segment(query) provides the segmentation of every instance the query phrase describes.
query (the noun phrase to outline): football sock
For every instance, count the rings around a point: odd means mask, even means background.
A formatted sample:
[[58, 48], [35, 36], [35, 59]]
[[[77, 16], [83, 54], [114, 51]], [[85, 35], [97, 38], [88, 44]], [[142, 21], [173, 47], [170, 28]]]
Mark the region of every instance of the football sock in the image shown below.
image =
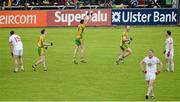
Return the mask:
[[17, 72], [18, 71], [18, 67], [16, 67], [14, 71]]
[[174, 62], [172, 62], [171, 67], [171, 68], [174, 73]]
[[169, 71], [169, 63], [166, 63], [166, 70]]

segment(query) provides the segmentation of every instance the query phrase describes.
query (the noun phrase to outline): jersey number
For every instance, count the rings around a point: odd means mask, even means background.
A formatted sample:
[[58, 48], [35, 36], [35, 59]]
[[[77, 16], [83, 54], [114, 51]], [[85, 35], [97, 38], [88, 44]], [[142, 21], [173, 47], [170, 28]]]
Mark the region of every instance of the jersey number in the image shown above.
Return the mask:
[[20, 37], [14, 37], [16, 42], [20, 42], [21, 41]]

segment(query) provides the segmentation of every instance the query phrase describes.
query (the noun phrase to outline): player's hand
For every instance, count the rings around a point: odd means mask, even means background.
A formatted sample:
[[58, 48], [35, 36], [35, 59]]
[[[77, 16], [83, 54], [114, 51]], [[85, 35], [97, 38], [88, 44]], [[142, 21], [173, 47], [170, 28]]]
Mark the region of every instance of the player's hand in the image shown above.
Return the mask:
[[134, 39], [131, 37], [128, 39], [131, 41]]
[[48, 48], [49, 47], [45, 47], [46, 51]]
[[148, 72], [146, 70], [142, 70], [142, 72], [146, 74]]
[[93, 15], [92, 11], [91, 13], [91, 17]]
[[163, 52], [165, 55], [166, 51], [166, 50], [164, 50]]
[[11, 56], [13, 56], [13, 52], [11, 52]]
[[160, 73], [159, 69], [155, 74], [157, 75], [160, 74]]
[[168, 51], [167, 55], [169, 58], [170, 54], [170, 51]]
[[53, 42], [51, 42], [50, 45], [53, 46]]

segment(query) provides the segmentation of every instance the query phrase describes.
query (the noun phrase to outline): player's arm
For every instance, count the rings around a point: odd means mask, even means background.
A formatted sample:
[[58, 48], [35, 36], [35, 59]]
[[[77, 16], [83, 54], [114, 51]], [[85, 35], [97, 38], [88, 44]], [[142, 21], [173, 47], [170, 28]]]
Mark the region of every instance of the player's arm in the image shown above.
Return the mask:
[[144, 66], [145, 63], [143, 59], [140, 63], [140, 68], [143, 73], [146, 73], [146, 69], [145, 71]]
[[43, 45], [46, 46], [53, 46], [53, 45], [52, 41], [51, 43], [43, 42]]
[[157, 75], [160, 74], [161, 70], [163, 69], [163, 65], [161, 61], [158, 59], [158, 63], [156, 64], [160, 65], [160, 67], [155, 74]]
[[13, 56], [13, 47], [10, 41], [9, 43], [11, 56]]
[[43, 46], [48, 47], [49, 46], [53, 46], [53, 45], [52, 41], [51, 43], [46, 42], [45, 38], [41, 40], [43, 42]]
[[86, 16], [84, 18], [84, 22], [85, 26], [89, 21], [90, 23], [93, 13], [92, 12], [90, 13], [88, 12]]

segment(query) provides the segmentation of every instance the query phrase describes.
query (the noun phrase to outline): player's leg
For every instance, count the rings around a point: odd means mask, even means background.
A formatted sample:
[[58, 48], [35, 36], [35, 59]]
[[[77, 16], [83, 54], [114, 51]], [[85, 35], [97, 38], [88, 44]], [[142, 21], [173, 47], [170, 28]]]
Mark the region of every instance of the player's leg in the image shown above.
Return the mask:
[[83, 42], [81, 42], [80, 49], [80, 55], [81, 57], [80, 62], [85, 63], [87, 63], [85, 59], [84, 58], [84, 46]]
[[81, 44], [81, 42], [79, 38], [76, 38], [75, 41], [75, 46], [74, 51], [73, 60], [74, 64], [78, 64], [77, 59], [77, 52], [78, 54], [79, 47]]
[[151, 94], [151, 98], [154, 98], [154, 92], [152, 88], [151, 92], [150, 96]]
[[43, 64], [44, 62], [44, 58], [46, 57], [43, 55], [39, 57], [38, 61], [34, 64], [32, 65], [34, 72], [36, 69], [36, 68], [39, 64]]
[[24, 71], [23, 60], [22, 56], [19, 56], [19, 62], [21, 69], [21, 71]]
[[171, 71], [174, 72], [174, 63], [173, 59], [169, 59], [169, 61], [171, 65]]
[[43, 64], [45, 59], [45, 52], [44, 48], [38, 48], [38, 52], [39, 56], [38, 62], [37, 60], [36, 63], [32, 65], [33, 70], [35, 71], [36, 70], [36, 66], [40, 64]]
[[13, 55], [14, 67], [14, 72], [18, 72], [18, 56], [17, 55]]
[[125, 52], [123, 56], [125, 57], [123, 58], [125, 58], [132, 54], [132, 50], [130, 48], [126, 48], [128, 49], [125, 49]]
[[76, 64], [78, 64], [77, 59], [77, 55], [79, 48], [79, 46], [75, 45], [73, 58], [73, 62]]
[[43, 65], [44, 71], [47, 71], [46, 60], [44, 55], [44, 60]]
[[169, 72], [170, 71], [169, 66], [170, 62], [169, 64], [169, 59], [168, 58], [164, 59], [166, 60], [166, 71]]
[[148, 88], [146, 96], [146, 99], [148, 99], [148, 97], [152, 94], [153, 88], [154, 80], [149, 80], [148, 84]]
[[23, 57], [23, 50], [24, 49], [20, 50], [19, 55], [19, 62], [21, 69], [21, 71], [24, 71], [23, 60], [22, 55]]
[[119, 63], [119, 62], [123, 63], [124, 61], [124, 56], [125, 50], [124, 46], [120, 46], [121, 51], [119, 56], [117, 60], [116, 61], [117, 66]]
[[173, 60], [174, 54], [172, 50], [170, 57], [171, 70], [173, 73], [174, 71], [174, 61]]
[[167, 56], [168, 51], [165, 51], [165, 57], [166, 67], [166, 71], [169, 72], [170, 71], [169, 66], [170, 65], [169, 56]]

